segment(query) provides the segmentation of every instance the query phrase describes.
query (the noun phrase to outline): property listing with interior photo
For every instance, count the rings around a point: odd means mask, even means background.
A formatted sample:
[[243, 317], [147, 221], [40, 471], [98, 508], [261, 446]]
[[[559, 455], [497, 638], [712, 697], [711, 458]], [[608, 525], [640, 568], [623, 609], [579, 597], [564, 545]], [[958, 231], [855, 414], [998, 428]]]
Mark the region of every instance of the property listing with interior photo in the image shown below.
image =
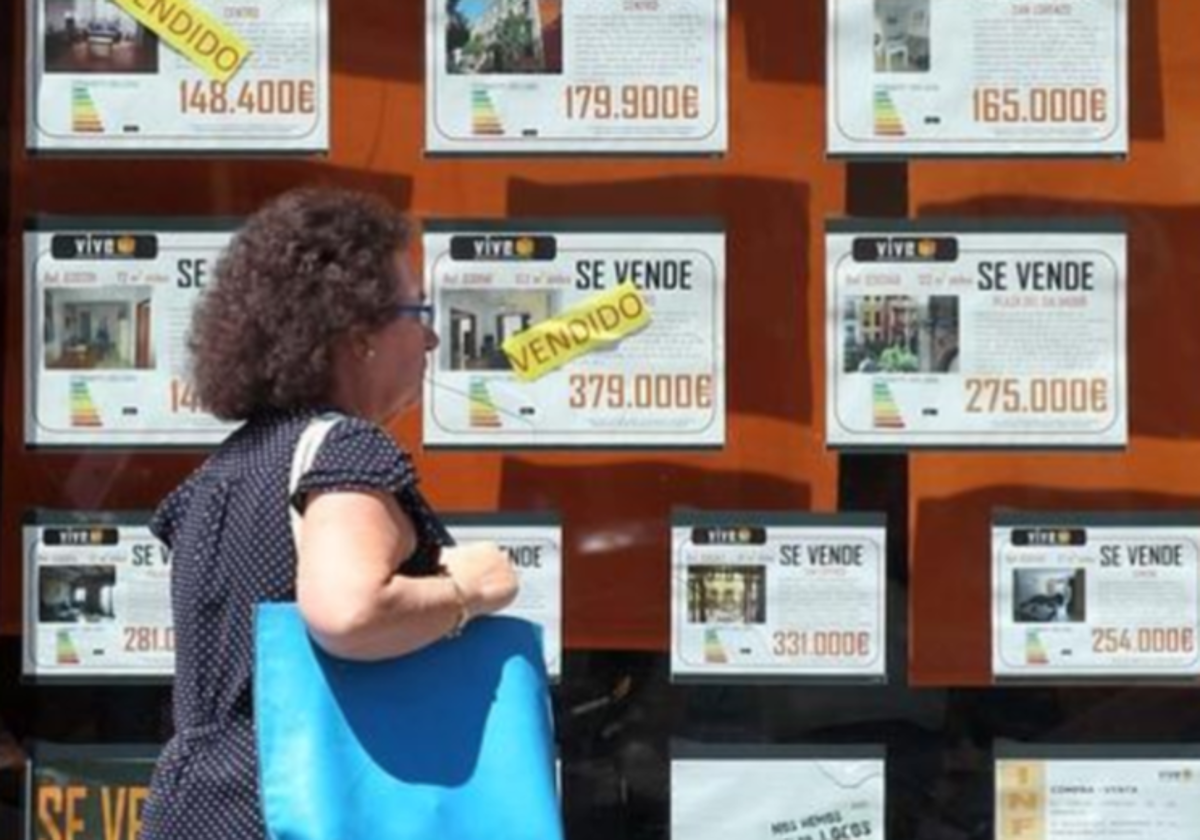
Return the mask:
[[621, 0], [427, 0], [426, 149], [436, 153], [497, 153], [570, 152], [711, 154], [725, 152], [727, 129], [726, 0], [674, 0], [670, 3], [633, 3]]
[[216, 420], [199, 405], [187, 377], [185, 343], [192, 309], [213, 270], [217, 256], [232, 234], [232, 229], [217, 222], [175, 220], [155, 228], [141, 221], [55, 218], [31, 220], [25, 235], [25, 286], [28, 312], [25, 375], [26, 411], [25, 443], [32, 446], [187, 446], [219, 443], [233, 427]]
[[874, 681], [886, 679], [886, 603], [885, 522], [876, 515], [819, 516], [802, 514], [747, 512], [679, 512], [672, 519], [672, 679], [676, 681], [732, 680], [781, 681], [832, 677]]
[[174, 662], [174, 633], [170, 599], [171, 553], [148, 531], [148, 514], [31, 511], [22, 525], [26, 591], [23, 674], [41, 679], [91, 677], [170, 677]]
[[194, 0], [190, 3], [138, 3], [139, 16], [111, 0], [22, 0], [26, 3], [28, 72], [27, 91], [27, 147], [33, 151], [86, 151], [92, 153], [136, 151], [262, 151], [308, 153], [327, 152], [329, 143], [329, 0]]
[[1089, 0], [1085, 2], [996, 2], [992, 0], [827, 0], [828, 42], [827, 139], [831, 155], [1010, 155], [1119, 156], [1128, 153], [1128, 0]]
[[1069, 679], [1075, 677], [1176, 678], [1194, 681], [1200, 677], [1200, 514], [1167, 512], [1130, 514], [1012, 513], [996, 514], [992, 527], [993, 669], [996, 678]]
[[832, 446], [1120, 447], [1127, 441], [1126, 308], [1125, 300], [1126, 238], [1122, 221], [1101, 219], [1066, 222], [1025, 220], [910, 222], [832, 220], [826, 226], [826, 396], [826, 436]]
[[424, 442], [432, 446], [616, 446], [717, 447], [724, 444], [724, 233], [716, 223], [663, 221], [640, 225], [546, 222], [430, 222], [424, 228], [425, 281], [436, 310], [436, 326], [440, 339], [424, 388]]

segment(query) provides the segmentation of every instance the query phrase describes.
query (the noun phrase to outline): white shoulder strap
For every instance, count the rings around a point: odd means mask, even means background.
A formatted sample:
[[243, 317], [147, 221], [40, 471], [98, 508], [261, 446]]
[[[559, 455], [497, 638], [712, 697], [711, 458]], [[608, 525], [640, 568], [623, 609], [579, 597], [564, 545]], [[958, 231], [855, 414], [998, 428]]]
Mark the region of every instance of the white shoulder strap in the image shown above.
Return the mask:
[[298, 440], [293, 456], [289, 478], [287, 502], [294, 543], [298, 549], [302, 518], [291, 502], [305, 473], [310, 469], [316, 458], [322, 444], [333, 427], [340, 421], [341, 417], [335, 414], [325, 414], [312, 419]]

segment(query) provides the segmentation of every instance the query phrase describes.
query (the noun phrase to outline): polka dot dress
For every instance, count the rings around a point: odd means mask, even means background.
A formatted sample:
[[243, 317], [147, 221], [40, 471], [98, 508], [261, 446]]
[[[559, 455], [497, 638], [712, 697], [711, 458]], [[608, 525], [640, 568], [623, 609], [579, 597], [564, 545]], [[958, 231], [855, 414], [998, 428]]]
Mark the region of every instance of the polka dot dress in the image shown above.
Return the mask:
[[[295, 600], [296, 558], [287, 509], [288, 478], [295, 446], [315, 412], [271, 415], [245, 424], [195, 473], [161, 504], [150, 529], [173, 550], [172, 601], [176, 630], [176, 666], [173, 695], [175, 734], [160, 756], [143, 817], [141, 840], [255, 840], [266, 837], [257, 790], [257, 763], [252, 712], [253, 614], [256, 603]], [[296, 501], [313, 491], [374, 489], [394, 492], [418, 531], [418, 552], [402, 567], [405, 574], [431, 574], [436, 568], [438, 549], [452, 541], [419, 492], [410, 460], [386, 433], [367, 421], [345, 417], [332, 428], [300, 485]]]

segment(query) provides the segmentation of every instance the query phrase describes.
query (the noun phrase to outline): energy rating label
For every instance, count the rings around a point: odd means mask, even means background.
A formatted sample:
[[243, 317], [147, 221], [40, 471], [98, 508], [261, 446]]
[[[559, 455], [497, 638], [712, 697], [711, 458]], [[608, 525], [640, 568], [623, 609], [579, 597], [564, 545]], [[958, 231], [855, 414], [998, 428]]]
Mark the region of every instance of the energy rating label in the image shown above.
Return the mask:
[[329, 0], [26, 0], [28, 73], [27, 90], [27, 148], [36, 152], [113, 152], [152, 151], [322, 153], [329, 149]]
[[828, 0], [827, 139], [829, 154], [841, 156], [999, 155], [1118, 156], [1128, 152], [1128, 0], [1057, 2], [1050, 0]]
[[1200, 836], [1200, 751], [1193, 745], [1166, 744], [1117, 746], [998, 744], [995, 749], [995, 839], [1002, 840], [1193, 840]]
[[32, 446], [117, 447], [217, 445], [235, 426], [219, 421], [201, 408], [186, 374], [186, 339], [193, 307], [233, 232], [231, 221], [61, 218], [32, 220], [26, 229], [24, 258], [27, 319], [25, 382], [25, 443]]
[[727, 0], [586, 0], [426, 0], [426, 145], [430, 153], [551, 153], [555, 152], [720, 154], [727, 146]]
[[677, 744], [672, 747], [670, 789], [670, 837], [692, 840], [726, 840], [730, 838], [754, 838], [758, 840], [886, 840], [885, 807], [885, 755], [883, 747], [867, 746], [703, 745]]
[[710, 448], [723, 446], [725, 425], [725, 235], [718, 223], [657, 221], [526, 221], [431, 221], [424, 227], [425, 282], [436, 308], [436, 329], [441, 339], [424, 384], [424, 444], [444, 447], [638, 446]]
[[34, 742], [30, 750], [31, 756], [27, 773], [26, 824], [25, 840], [125, 840], [140, 837], [151, 779], [161, 747], [146, 745], [68, 745]]
[[171, 554], [148, 530], [149, 514], [34, 512], [26, 516], [22, 529], [25, 574], [23, 675], [39, 679], [88, 679], [99, 681], [132, 677], [169, 679], [173, 675], [175, 642], [169, 590], [171, 567]]
[[886, 680], [887, 673], [886, 638], [886, 536], [883, 516], [863, 514], [824, 516], [795, 513], [707, 512], [676, 514], [672, 520], [672, 636], [671, 674], [674, 681], [799, 681], [810, 679]]
[[992, 529], [993, 673], [998, 678], [1068, 679], [1075, 678], [1162, 678], [1195, 679], [1200, 673], [1200, 513], [1160, 513], [1120, 514], [1008, 513], [995, 516]]
[[562, 670], [562, 527], [557, 517], [538, 514], [455, 514], [441, 517], [457, 543], [486, 541], [494, 543], [506, 552], [520, 576], [520, 590], [514, 603], [500, 614], [525, 619], [541, 627], [548, 674], [554, 680], [560, 679]]
[[1126, 239], [1123, 224], [1113, 220], [989, 221], [939, 220], [935, 222], [833, 220], [826, 227], [826, 436], [833, 447], [1121, 447], [1127, 443]]

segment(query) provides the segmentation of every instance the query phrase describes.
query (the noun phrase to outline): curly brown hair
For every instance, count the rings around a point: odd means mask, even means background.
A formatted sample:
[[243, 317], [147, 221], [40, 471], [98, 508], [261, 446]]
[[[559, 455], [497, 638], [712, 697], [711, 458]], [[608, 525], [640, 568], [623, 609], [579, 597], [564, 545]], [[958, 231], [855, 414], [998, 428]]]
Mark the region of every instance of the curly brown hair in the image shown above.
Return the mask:
[[214, 415], [224, 420], [243, 420], [262, 413], [311, 407], [327, 400], [332, 386], [332, 340], [353, 326], [375, 328], [386, 322], [388, 307], [396, 302], [395, 253], [408, 247], [412, 228], [410, 222], [381, 199], [362, 193], [329, 189], [299, 189], [280, 196], [251, 216], [219, 259], [213, 284], [206, 290], [194, 312], [188, 344], [192, 357], [192, 377], [199, 401]]

